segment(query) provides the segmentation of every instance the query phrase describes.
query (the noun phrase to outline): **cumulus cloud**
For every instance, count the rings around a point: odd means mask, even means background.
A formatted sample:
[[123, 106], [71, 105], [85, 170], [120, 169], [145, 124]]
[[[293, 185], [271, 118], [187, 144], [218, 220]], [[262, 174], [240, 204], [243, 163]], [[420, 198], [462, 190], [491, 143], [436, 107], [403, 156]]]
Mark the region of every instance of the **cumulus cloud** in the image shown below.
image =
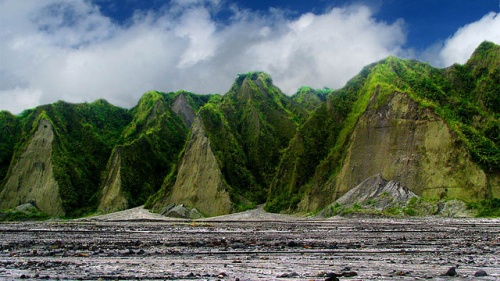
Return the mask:
[[275, 84], [288, 94], [292, 94], [302, 85], [338, 88], [360, 71], [363, 66], [388, 56], [402, 54], [406, 37], [402, 20], [390, 23], [378, 21], [370, 8], [363, 5], [332, 8], [320, 14], [307, 13], [294, 18], [287, 17], [287, 12], [274, 9], [266, 13], [241, 10], [235, 4], [230, 8], [231, 17], [222, 23], [216, 18], [222, 3], [216, 0], [173, 1], [171, 5], [160, 10], [137, 13], [124, 25], [119, 25], [102, 14], [97, 6], [85, 0], [66, 1], [60, 0], [30, 1], [0, 0], [0, 60], [0, 108], [19, 113], [25, 108], [56, 101], [60, 99], [72, 102], [92, 101], [102, 97], [114, 104], [125, 107], [133, 107], [144, 92], [150, 90], [173, 91], [183, 89], [199, 93], [226, 93], [238, 73], [257, 70], [266, 71], [272, 76]]
[[443, 66], [448, 66], [455, 63], [459, 63], [462, 64], [466, 62], [480, 43], [486, 40], [491, 41], [497, 44], [500, 44], [500, 14], [492, 12], [486, 15], [478, 21], [468, 24], [459, 29], [454, 35], [446, 40], [442, 49], [439, 53], [439, 63]]

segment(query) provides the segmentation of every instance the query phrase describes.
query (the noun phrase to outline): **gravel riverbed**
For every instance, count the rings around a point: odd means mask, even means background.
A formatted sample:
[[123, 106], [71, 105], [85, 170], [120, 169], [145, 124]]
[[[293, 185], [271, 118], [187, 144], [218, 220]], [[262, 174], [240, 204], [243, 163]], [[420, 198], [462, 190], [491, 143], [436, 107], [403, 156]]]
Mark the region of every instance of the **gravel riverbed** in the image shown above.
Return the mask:
[[432, 218], [405, 219], [355, 218], [309, 219], [266, 213], [260, 209], [238, 214], [194, 221], [167, 218], [152, 214], [141, 208], [136, 208], [128, 211], [80, 220], [12, 223], [0, 223], [0, 279], [11, 280], [19, 279], [76, 280], [325, 280], [500, 280], [500, 219], [454, 219]]

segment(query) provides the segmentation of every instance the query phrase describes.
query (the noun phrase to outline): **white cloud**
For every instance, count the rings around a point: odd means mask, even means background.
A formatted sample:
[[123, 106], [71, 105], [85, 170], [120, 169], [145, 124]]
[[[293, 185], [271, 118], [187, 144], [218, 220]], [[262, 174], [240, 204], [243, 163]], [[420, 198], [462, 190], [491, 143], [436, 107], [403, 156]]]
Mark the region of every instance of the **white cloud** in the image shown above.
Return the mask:
[[443, 66], [448, 66], [455, 63], [459, 63], [462, 64], [466, 62], [480, 43], [486, 40], [491, 41], [497, 44], [500, 44], [500, 14], [492, 12], [475, 22], [466, 25], [459, 29], [451, 38], [447, 39], [442, 50], [439, 53], [441, 61], [440, 64]]
[[68, 1], [60, 0], [32, 1], [0, 0], [0, 108], [18, 113], [25, 108], [62, 99], [71, 102], [81, 102], [104, 98], [117, 106], [132, 107], [146, 90], [174, 91], [184, 89], [200, 93], [225, 93], [238, 73], [260, 70], [270, 73], [276, 85], [291, 95], [301, 85], [340, 87], [365, 65], [392, 54], [401, 55], [405, 37], [403, 22], [385, 23], [375, 19], [370, 9], [362, 5], [332, 9], [322, 14], [306, 14], [294, 19], [288, 19], [285, 12], [273, 10], [265, 14], [240, 9], [233, 4], [231, 18], [225, 23], [214, 20], [221, 3], [217, 0], [204, 0], [176, 1], [172, 7], [136, 14], [125, 26], [120, 26], [101, 14], [98, 8], [83, 0]]

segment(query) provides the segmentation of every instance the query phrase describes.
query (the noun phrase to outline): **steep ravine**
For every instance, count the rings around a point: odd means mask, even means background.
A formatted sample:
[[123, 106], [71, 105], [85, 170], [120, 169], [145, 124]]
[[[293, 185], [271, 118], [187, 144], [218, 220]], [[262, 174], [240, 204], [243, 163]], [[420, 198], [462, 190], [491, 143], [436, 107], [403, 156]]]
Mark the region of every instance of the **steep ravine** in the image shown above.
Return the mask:
[[190, 105], [189, 104], [184, 94], [180, 93], [175, 99], [173, 104], [172, 106], [172, 110], [178, 115], [179, 115], [184, 122], [186, 126], [186, 128], [190, 128], [194, 121], [196, 115], [194, 111]]

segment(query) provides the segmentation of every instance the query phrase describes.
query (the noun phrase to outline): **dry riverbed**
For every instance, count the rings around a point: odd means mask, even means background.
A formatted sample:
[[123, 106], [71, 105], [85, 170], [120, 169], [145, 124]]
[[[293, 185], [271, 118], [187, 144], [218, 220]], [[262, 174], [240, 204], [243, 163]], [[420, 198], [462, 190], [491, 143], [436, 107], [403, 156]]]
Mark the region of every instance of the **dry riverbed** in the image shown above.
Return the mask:
[[[366, 219], [360, 218], [306, 219], [289, 216], [265, 213], [262, 209], [227, 216], [195, 221], [172, 219], [148, 213], [145, 209], [137, 208], [128, 211], [80, 220], [14, 223], [0, 223], [0, 279], [18, 279], [77, 280], [81, 279], [124, 280], [130, 279], [189, 280], [338, 280], [457, 280], [500, 280], [500, 220], [423, 218], [415, 219]], [[454, 276], [444, 275], [452, 267], [456, 267]], [[488, 275], [483, 277], [473, 277], [482, 270]]]

